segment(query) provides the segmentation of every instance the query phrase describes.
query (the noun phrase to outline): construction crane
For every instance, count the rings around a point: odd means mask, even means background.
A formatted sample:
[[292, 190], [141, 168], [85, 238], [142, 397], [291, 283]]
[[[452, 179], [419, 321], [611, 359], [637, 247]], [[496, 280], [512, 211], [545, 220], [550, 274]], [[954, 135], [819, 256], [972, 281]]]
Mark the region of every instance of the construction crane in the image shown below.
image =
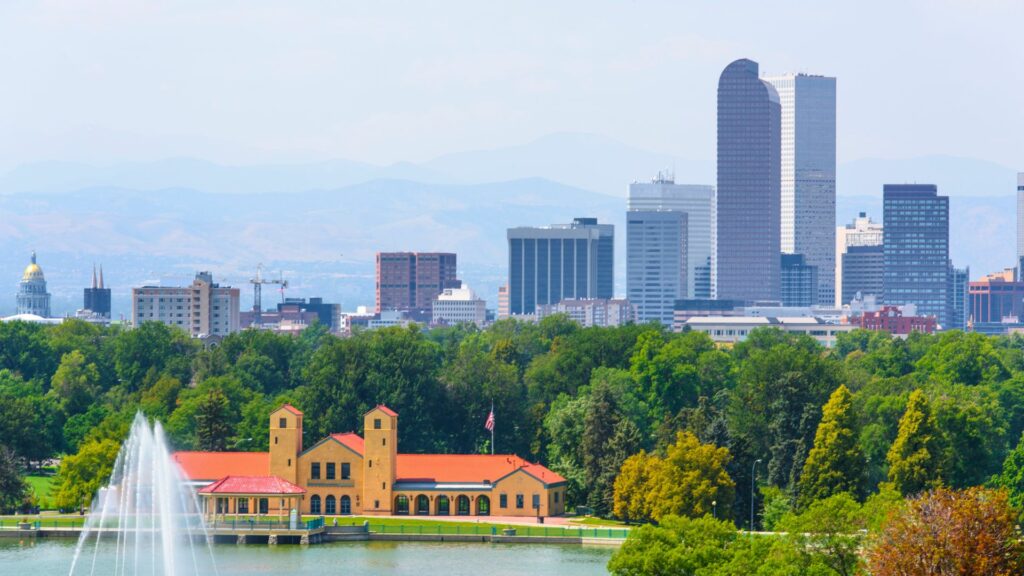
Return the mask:
[[253, 308], [254, 316], [254, 325], [258, 326], [262, 326], [262, 286], [266, 284], [279, 285], [283, 301], [284, 296], [284, 290], [288, 285], [287, 280], [283, 279], [283, 274], [277, 279], [265, 279], [262, 275], [262, 263], [257, 266], [257, 275], [249, 281], [254, 287], [254, 304]]

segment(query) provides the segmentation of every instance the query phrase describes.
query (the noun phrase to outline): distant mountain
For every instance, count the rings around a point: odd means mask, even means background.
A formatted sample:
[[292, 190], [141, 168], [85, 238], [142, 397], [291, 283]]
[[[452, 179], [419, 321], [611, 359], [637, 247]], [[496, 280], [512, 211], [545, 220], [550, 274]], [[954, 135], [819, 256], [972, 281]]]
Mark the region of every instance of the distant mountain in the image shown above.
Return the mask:
[[847, 196], [882, 195], [883, 184], [916, 183], [928, 183], [938, 185], [940, 194], [955, 197], [981, 196], [988, 197], [1009, 194], [1016, 188], [1016, 173], [1014, 169], [990, 162], [971, 158], [943, 156], [928, 156], [908, 159], [863, 159], [845, 163], [839, 166], [837, 177], [837, 194]]
[[[103, 262], [108, 280], [125, 306], [129, 287], [146, 283], [187, 281], [194, 270], [209, 268], [225, 283], [242, 286], [262, 261], [270, 272], [282, 269], [292, 282], [292, 295], [321, 296], [342, 301], [347, 306], [373, 303], [373, 255], [380, 250], [457, 251], [461, 276], [494, 305], [498, 285], [503, 281], [506, 258], [505, 228], [519, 225], [540, 225], [569, 221], [576, 216], [591, 216], [617, 224], [621, 239], [624, 201], [538, 178], [474, 185], [431, 184], [398, 180], [376, 180], [342, 188], [292, 193], [270, 193], [250, 197], [202, 192], [190, 189], [138, 190], [105, 187], [62, 193], [23, 193], [0, 196], [0, 285], [10, 286], [10, 298], [0, 297], [0, 314], [12, 310], [14, 289], [31, 249], [37, 250], [53, 294], [67, 304], [57, 310], [73, 311], [94, 261]], [[621, 255], [625, 245], [619, 240], [617, 247]]]

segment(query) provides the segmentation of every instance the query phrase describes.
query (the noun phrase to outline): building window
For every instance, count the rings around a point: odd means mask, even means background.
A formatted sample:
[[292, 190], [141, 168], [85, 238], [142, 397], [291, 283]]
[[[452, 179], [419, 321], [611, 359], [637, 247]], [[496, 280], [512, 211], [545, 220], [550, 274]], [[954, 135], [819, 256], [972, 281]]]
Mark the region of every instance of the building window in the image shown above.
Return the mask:
[[325, 514], [330, 515], [336, 515], [336, 498], [332, 495], [328, 495], [325, 499]]
[[340, 499], [340, 513], [343, 515], [349, 515], [352, 513], [351, 506], [351, 499], [348, 495], [343, 495]]
[[382, 446], [386, 446], [386, 438], [382, 438]]
[[268, 514], [269, 508], [268, 498], [260, 498], [258, 501], [258, 506], [259, 514]]
[[374, 429], [381, 429], [382, 427], [382, 423], [381, 419], [375, 419], [374, 422]]
[[372, 468], [372, 464], [373, 462], [372, 460], [368, 460], [368, 467], [371, 468]]
[[534, 509], [539, 509], [540, 507], [540, 495], [538, 494], [533, 494], [532, 497], [532, 505]]
[[516, 497], [516, 509], [520, 509], [524, 508], [524, 496], [521, 494], [517, 494]]
[[319, 495], [313, 495], [310, 499], [310, 513], [316, 515], [321, 514], [321, 499]]
[[499, 500], [499, 504], [500, 508], [507, 508], [508, 506], [507, 494], [500, 494]]
[[249, 511], [249, 503], [247, 498], [239, 498], [236, 505], [237, 513], [242, 514], [247, 514]]
[[374, 509], [377, 510], [380, 508], [379, 500], [375, 500], [374, 503]]
[[279, 428], [283, 429], [288, 427], [287, 426], [287, 419], [285, 418], [280, 418], [279, 421]]
[[335, 478], [336, 468], [335, 463], [331, 462], [326, 464], [326, 480], [334, 480]]
[[291, 465], [291, 461], [290, 457], [287, 461], [287, 466], [290, 467]]
[[320, 480], [320, 463], [316, 462], [311, 464], [311, 471], [310, 476], [312, 480]]
[[274, 444], [277, 445], [278, 443], [278, 438], [276, 435], [274, 438]]
[[386, 490], [386, 482], [382, 482], [382, 490]]
[[345, 480], [350, 479], [350, 464], [346, 462], [341, 464], [341, 479]]

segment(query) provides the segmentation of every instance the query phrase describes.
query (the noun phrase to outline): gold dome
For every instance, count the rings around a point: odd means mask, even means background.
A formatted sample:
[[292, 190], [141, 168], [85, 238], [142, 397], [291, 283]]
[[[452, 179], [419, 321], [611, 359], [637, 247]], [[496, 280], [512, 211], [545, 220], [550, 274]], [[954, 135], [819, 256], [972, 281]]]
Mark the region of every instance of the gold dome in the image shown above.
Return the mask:
[[42, 269], [36, 262], [36, 256], [34, 251], [31, 258], [31, 262], [25, 269], [23, 273], [22, 282], [26, 282], [34, 280], [44, 280], [44, 275]]

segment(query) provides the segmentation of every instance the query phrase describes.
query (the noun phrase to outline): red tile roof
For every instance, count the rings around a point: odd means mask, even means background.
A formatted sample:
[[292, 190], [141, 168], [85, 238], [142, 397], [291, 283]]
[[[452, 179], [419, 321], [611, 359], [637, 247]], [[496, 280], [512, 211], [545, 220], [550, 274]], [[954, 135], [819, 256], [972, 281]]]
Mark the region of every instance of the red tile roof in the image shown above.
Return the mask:
[[280, 495], [304, 494], [306, 490], [298, 486], [276, 476], [228, 476], [199, 490], [199, 494]]
[[296, 415], [302, 416], [304, 413], [288, 403], [284, 404], [275, 411], [282, 409], [288, 410], [290, 412]]
[[364, 455], [364, 438], [353, 432], [349, 432], [345, 433], [336, 433], [331, 435], [332, 438], [360, 455]]
[[456, 483], [463, 482], [472, 483], [495, 482], [504, 477], [521, 469], [547, 484], [565, 482], [565, 478], [538, 464], [531, 463], [514, 455], [449, 455], [427, 454], [398, 454], [396, 469], [396, 481], [404, 482], [427, 481], [443, 483]]
[[385, 414], [389, 416], [396, 417], [399, 415], [394, 411], [383, 404], [379, 404], [374, 408], [366, 412], [368, 413], [374, 410], [378, 409], [385, 413]]
[[269, 471], [269, 452], [198, 452], [184, 451], [174, 453], [173, 458], [189, 480], [205, 480], [212, 481], [232, 475], [249, 476], [265, 476]]

